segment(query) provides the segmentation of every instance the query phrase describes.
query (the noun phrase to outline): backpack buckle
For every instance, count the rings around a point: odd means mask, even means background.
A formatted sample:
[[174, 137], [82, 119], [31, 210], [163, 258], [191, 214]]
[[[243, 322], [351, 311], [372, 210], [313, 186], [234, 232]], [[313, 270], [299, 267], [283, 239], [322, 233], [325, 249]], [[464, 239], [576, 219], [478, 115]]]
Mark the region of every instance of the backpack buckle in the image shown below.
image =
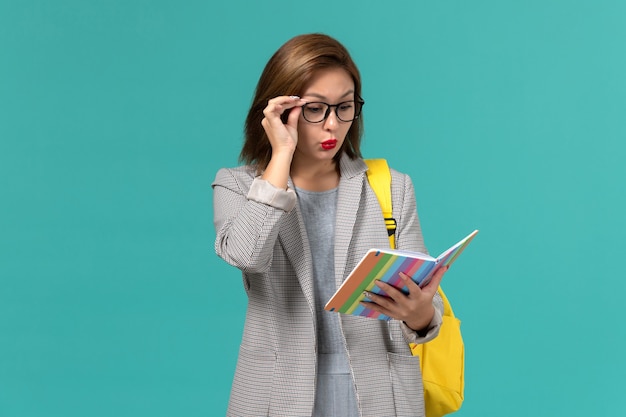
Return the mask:
[[388, 236], [392, 236], [394, 234], [397, 227], [397, 222], [395, 218], [394, 218], [388, 217], [390, 218], [384, 218], [388, 234]]

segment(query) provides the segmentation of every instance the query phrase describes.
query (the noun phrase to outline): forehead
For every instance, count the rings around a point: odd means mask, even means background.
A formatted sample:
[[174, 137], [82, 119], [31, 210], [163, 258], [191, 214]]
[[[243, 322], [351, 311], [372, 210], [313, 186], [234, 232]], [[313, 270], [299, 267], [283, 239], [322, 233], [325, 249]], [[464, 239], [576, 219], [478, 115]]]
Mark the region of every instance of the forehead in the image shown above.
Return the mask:
[[316, 72], [306, 87], [302, 96], [304, 98], [311, 98], [332, 100], [346, 98], [354, 98], [354, 81], [348, 72], [342, 68], [330, 68]]

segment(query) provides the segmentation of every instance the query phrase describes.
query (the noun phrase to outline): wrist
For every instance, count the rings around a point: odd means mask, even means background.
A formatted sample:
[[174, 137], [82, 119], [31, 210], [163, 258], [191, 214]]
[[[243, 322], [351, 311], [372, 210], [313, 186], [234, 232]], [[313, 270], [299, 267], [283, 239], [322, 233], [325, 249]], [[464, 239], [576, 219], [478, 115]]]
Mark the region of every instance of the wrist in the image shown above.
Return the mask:
[[430, 325], [434, 316], [435, 310], [433, 305], [431, 304], [427, 310], [420, 314], [418, 314], [413, 318], [409, 320], [404, 321], [405, 325], [414, 331], [418, 333], [423, 333], [427, 332]]
[[289, 179], [292, 157], [293, 153], [283, 152], [275, 153], [273, 152], [270, 160], [267, 166], [261, 176], [261, 178], [269, 182], [276, 187], [280, 188], [287, 189], [288, 177]]

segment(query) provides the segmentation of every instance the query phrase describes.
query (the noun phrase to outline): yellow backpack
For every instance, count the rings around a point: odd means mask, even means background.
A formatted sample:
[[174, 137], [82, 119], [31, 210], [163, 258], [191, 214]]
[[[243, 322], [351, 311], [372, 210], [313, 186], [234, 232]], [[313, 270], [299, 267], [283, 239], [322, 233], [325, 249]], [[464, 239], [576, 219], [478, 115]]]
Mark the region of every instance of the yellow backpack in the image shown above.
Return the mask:
[[[464, 397], [464, 346], [460, 328], [460, 320], [454, 316], [451, 306], [440, 286], [438, 291], [443, 301], [444, 308], [443, 321], [439, 334], [436, 338], [424, 344], [410, 344], [412, 355], [420, 357], [420, 365], [423, 379], [426, 417], [440, 417], [456, 411], [461, 407]], [[387, 227], [391, 247], [395, 249], [395, 234], [396, 222], [392, 214], [391, 183], [391, 174], [385, 159], [368, 159], [364, 161], [368, 166], [367, 177], [370, 185], [377, 195]]]

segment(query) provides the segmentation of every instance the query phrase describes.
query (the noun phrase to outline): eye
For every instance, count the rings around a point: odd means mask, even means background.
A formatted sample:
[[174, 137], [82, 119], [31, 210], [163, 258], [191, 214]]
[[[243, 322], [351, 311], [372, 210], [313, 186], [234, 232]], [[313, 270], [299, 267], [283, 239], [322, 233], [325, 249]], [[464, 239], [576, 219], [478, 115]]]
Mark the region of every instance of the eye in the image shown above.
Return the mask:
[[340, 103], [339, 105], [339, 109], [340, 111], [344, 111], [352, 109], [354, 106], [354, 102], [351, 101], [349, 102]]
[[313, 113], [319, 113], [324, 111], [324, 105], [320, 103], [308, 103], [305, 108], [308, 112]]

